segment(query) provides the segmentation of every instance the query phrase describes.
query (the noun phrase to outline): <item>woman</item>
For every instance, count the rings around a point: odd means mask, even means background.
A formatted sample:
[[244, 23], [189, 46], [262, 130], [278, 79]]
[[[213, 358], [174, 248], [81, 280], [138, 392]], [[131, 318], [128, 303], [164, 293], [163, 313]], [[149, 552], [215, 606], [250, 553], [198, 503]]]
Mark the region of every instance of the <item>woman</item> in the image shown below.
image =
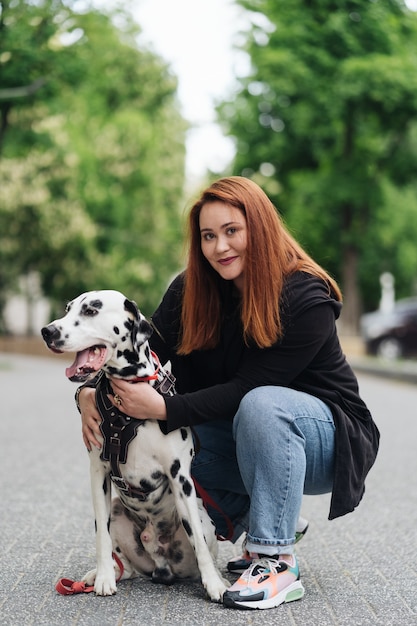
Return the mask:
[[[177, 396], [162, 397], [149, 385], [113, 381], [113, 390], [121, 397], [123, 411], [136, 418], [166, 420], [168, 432], [185, 424], [195, 427], [200, 446], [193, 465], [193, 476], [235, 526], [234, 541], [247, 530], [245, 554], [227, 564], [230, 571], [243, 571], [241, 577], [225, 592], [224, 606], [236, 608], [268, 609], [304, 596], [293, 546], [306, 530], [307, 523], [299, 517], [303, 494], [332, 493], [329, 520], [352, 511], [362, 499], [365, 478], [377, 455], [379, 433], [367, 408], [360, 397], [356, 379], [341, 350], [335, 324], [341, 309], [341, 293], [336, 283], [290, 236], [270, 200], [255, 182], [239, 176], [220, 179], [205, 190], [191, 209], [189, 220], [189, 252], [186, 270], [172, 282], [152, 319], [155, 331], [150, 343], [162, 362], [170, 360], [177, 383]], [[98, 421], [92, 390], [83, 390], [79, 396], [83, 422], [83, 435], [86, 446], [97, 445]], [[225, 534], [224, 516], [211, 509], [219, 534]]]

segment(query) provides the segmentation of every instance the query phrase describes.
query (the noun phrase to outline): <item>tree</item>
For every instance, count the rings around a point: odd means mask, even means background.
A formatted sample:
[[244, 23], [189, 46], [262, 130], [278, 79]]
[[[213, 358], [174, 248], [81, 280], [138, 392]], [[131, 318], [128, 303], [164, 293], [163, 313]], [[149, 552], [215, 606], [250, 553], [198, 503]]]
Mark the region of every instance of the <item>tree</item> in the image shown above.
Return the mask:
[[26, 127], [20, 131], [10, 120], [14, 110], [30, 110], [40, 97], [44, 103], [57, 94], [62, 80], [68, 80], [70, 75], [78, 75], [81, 69], [70, 53], [68, 48], [61, 46], [56, 48], [59, 37], [70, 36], [74, 29], [73, 13], [68, 5], [60, 0], [40, 0], [34, 3], [23, 0], [0, 0], [0, 153], [3, 148], [6, 136], [13, 126], [15, 142], [9, 139], [9, 150], [13, 144], [17, 150], [30, 145], [33, 138], [30, 129]]
[[[411, 139], [417, 118], [417, 80], [415, 50], [417, 39], [417, 19], [400, 0], [381, 2], [350, 0], [335, 2], [331, 0], [242, 0], [238, 3], [253, 13], [253, 24], [244, 46], [252, 62], [252, 73], [240, 81], [240, 89], [231, 102], [225, 102], [219, 108], [220, 117], [227, 132], [236, 138], [237, 153], [233, 168], [234, 172], [256, 177], [280, 208], [288, 225], [312, 254], [340, 280], [345, 297], [343, 320], [345, 332], [356, 332], [364, 294], [369, 294], [367, 304], [375, 303], [379, 272], [390, 269], [386, 254], [376, 262], [368, 241], [373, 241], [379, 251], [383, 250], [382, 233], [375, 230], [385, 211], [396, 221], [389, 203], [394, 193], [401, 206], [407, 193], [407, 204], [417, 210], [416, 194], [409, 190], [417, 161], [417, 146]], [[414, 255], [412, 273], [417, 274], [417, 259]], [[417, 232], [407, 232], [406, 237], [417, 237]], [[371, 292], [364, 290], [373, 280]], [[376, 275], [367, 273], [371, 266]]]
[[40, 0], [34, 4], [16, 0], [0, 3], [0, 104], [2, 151], [0, 163], [0, 185], [2, 196], [0, 209], [0, 312], [7, 294], [14, 290], [18, 275], [39, 271], [44, 292], [58, 307], [85, 289], [117, 288], [136, 299], [147, 314], [154, 308], [170, 276], [180, 265], [180, 241], [182, 192], [184, 179], [184, 138], [186, 125], [180, 114], [176, 96], [177, 82], [162, 59], [135, 44], [139, 29], [128, 13], [118, 9], [108, 14], [90, 9], [80, 14], [58, 0]]

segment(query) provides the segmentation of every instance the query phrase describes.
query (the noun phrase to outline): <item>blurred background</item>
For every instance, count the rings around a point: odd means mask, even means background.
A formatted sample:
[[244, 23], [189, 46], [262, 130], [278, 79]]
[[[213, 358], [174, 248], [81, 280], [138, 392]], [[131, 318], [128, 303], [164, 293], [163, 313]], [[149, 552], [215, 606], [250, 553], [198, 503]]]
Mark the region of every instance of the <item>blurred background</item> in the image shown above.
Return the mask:
[[417, 2], [394, 0], [209, 0], [138, 0], [134, 2], [63, 0], [0, 0], [0, 350], [37, 342], [41, 325], [61, 314], [67, 301], [90, 289], [118, 289], [137, 302], [145, 315], [151, 315], [172, 276], [184, 266], [183, 232], [185, 212], [203, 186], [222, 175], [244, 175], [259, 183], [276, 205], [290, 231], [319, 263], [334, 275], [345, 293], [340, 335], [371, 354], [392, 359], [417, 355]]

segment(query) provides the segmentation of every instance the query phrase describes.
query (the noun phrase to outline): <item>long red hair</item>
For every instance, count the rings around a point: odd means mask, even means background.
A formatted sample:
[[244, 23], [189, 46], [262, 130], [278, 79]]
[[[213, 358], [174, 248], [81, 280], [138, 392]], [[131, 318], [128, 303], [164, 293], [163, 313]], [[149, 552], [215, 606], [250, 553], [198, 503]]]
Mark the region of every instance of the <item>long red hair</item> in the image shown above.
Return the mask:
[[311, 258], [287, 231], [275, 207], [260, 187], [248, 178], [236, 176], [219, 179], [206, 189], [192, 207], [188, 219], [188, 261], [185, 276], [182, 311], [182, 331], [178, 353], [187, 355], [194, 350], [209, 349], [216, 346], [219, 339], [222, 316], [218, 274], [210, 265], [202, 254], [199, 221], [200, 211], [205, 203], [219, 201], [237, 208], [244, 214], [247, 224], [247, 246], [245, 255], [244, 284], [241, 307], [241, 316], [245, 343], [253, 342], [261, 348], [269, 347], [281, 337], [283, 332], [279, 304], [285, 278], [294, 272], [300, 270], [321, 278], [328, 284], [329, 290], [337, 300], [342, 300], [341, 292], [337, 284], [324, 269]]

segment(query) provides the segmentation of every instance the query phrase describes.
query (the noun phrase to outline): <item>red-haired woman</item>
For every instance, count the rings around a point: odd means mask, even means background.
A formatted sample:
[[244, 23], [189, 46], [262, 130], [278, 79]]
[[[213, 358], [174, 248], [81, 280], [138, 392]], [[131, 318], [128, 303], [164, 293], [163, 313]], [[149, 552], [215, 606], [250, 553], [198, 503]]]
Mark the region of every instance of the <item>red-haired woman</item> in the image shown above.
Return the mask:
[[[258, 185], [243, 177], [227, 177], [212, 183], [192, 207], [189, 217], [189, 250], [187, 268], [171, 283], [152, 319], [155, 330], [150, 343], [163, 362], [170, 360], [177, 383], [177, 396], [163, 397], [147, 384], [132, 385], [114, 380], [113, 389], [121, 397], [123, 410], [133, 418], [166, 420], [168, 431], [187, 425], [195, 428], [201, 445], [193, 465], [193, 475], [235, 525], [234, 541], [246, 530], [245, 554], [227, 564], [230, 572], [244, 572], [224, 595], [225, 607], [268, 609], [304, 596], [293, 544], [304, 534], [308, 523], [299, 516], [303, 495], [332, 492], [329, 519], [352, 512], [363, 496], [365, 478], [376, 457], [380, 434], [359, 394], [357, 381], [341, 350], [336, 329], [342, 298], [338, 285], [302, 248], [286, 230], [273, 204]], [[97, 445], [98, 418], [91, 393], [82, 392], [79, 397], [83, 421], [83, 435], [86, 446]], [[219, 534], [225, 534], [224, 519], [215, 509], [210, 510]]]

